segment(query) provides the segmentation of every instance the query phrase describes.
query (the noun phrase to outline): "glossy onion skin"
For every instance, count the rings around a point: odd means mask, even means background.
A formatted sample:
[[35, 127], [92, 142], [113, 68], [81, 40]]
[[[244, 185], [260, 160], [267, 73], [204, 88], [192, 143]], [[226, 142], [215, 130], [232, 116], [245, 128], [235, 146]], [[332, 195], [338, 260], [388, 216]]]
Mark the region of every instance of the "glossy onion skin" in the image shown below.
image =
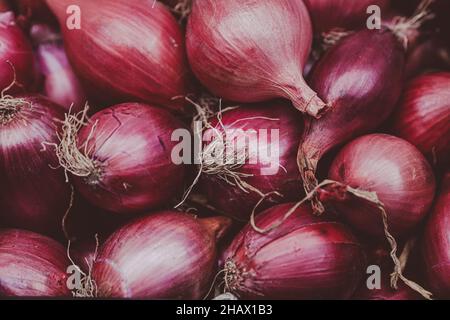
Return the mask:
[[450, 272], [450, 172], [445, 175], [441, 190], [434, 208], [432, 212], [426, 228], [422, 246], [423, 258], [425, 265], [425, 272], [432, 292], [439, 297], [445, 299], [450, 299], [450, 280], [449, 276]]
[[135, 1], [120, 0], [116, 1], [100, 0], [80, 0], [76, 2], [81, 11], [81, 30], [71, 30], [65, 26], [68, 17], [66, 10], [68, 6], [75, 4], [70, 0], [47, 0], [48, 4], [59, 20], [63, 34], [67, 54], [72, 65], [80, 77], [89, 93], [97, 100], [109, 104], [133, 101], [146, 102], [179, 109], [180, 104], [172, 98], [186, 94], [186, 79], [188, 71], [185, 54], [183, 37], [180, 27], [168, 9], [158, 1], [149, 0]]
[[[246, 132], [242, 136], [247, 137], [246, 147], [250, 150], [263, 154], [268, 150], [274, 150], [278, 145], [279, 154], [272, 152], [270, 158], [271, 165], [279, 168], [276, 173], [262, 174], [261, 169], [272, 167], [259, 160], [256, 164], [252, 164], [249, 160], [240, 168], [234, 171], [254, 175], [243, 179], [245, 182], [256, 188], [264, 194], [276, 191], [285, 196], [281, 199], [277, 196], [269, 197], [258, 209], [264, 208], [281, 200], [285, 202], [291, 200], [297, 199], [302, 192], [301, 187], [301, 180], [296, 163], [296, 157], [298, 138], [301, 134], [303, 129], [303, 121], [301, 115], [287, 104], [279, 101], [269, 103], [242, 107], [222, 113], [222, 120], [225, 130], [225, 135], [231, 135], [233, 131], [241, 129]], [[216, 176], [203, 174], [202, 186], [213, 206], [230, 216], [243, 221], [247, 221], [253, 209], [260, 199], [260, 195], [252, 191], [246, 192], [236, 186], [232, 186]], [[212, 126], [218, 129], [223, 135], [223, 130], [214, 117], [211, 121]], [[278, 142], [272, 134], [270, 130], [279, 130]], [[263, 135], [259, 130], [267, 131], [267, 140]], [[247, 130], [253, 130], [257, 132], [256, 136]], [[205, 143], [204, 148], [209, 144]]]
[[259, 102], [280, 97], [290, 99], [297, 108], [316, 116], [324, 106], [321, 101], [316, 101], [316, 95], [306, 84], [301, 73], [309, 55], [312, 39], [311, 22], [306, 8], [302, 1], [278, 0], [196, 0], [187, 25], [186, 44], [190, 65], [197, 78], [214, 94], [229, 100], [245, 103]]
[[[379, 199], [385, 205], [390, 233], [396, 237], [406, 236], [414, 230], [425, 217], [433, 201], [435, 192], [435, 178], [431, 167], [423, 155], [412, 145], [408, 142], [399, 138], [384, 134], [372, 134], [358, 138], [347, 145], [342, 149], [333, 162], [329, 171], [329, 179], [334, 180], [363, 191], [376, 192]], [[330, 203], [347, 220], [350, 225], [365, 235], [383, 238], [384, 234], [382, 224], [382, 218], [380, 210], [365, 201], [353, 197], [342, 201], [334, 201]]]
[[372, 5], [376, 5], [380, 7], [382, 14], [385, 14], [386, 10], [389, 6], [389, 0], [304, 0], [312, 18], [315, 33], [318, 34], [329, 31], [333, 29], [339, 28], [347, 30], [358, 30], [366, 27], [366, 22], [369, 16], [367, 13], [367, 8]]
[[404, 95], [395, 115], [392, 126], [394, 134], [412, 143], [433, 162], [446, 165], [450, 159], [450, 72], [439, 72], [426, 74], [416, 77], [407, 85]]
[[[14, 14], [11, 12], [6, 12], [4, 13], [0, 13], [0, 91], [11, 85], [14, 79], [14, 71], [16, 75], [16, 82], [26, 88], [32, 84], [34, 77], [33, 58], [33, 54], [31, 46], [23, 31], [16, 24]], [[19, 86], [15, 85], [14, 89], [17, 90]], [[12, 91], [8, 91], [10, 94]]]
[[327, 112], [321, 119], [309, 122], [301, 141], [299, 156], [307, 158], [312, 164], [312, 169], [316, 169], [318, 162], [327, 151], [352, 139], [362, 134], [370, 132], [380, 126], [392, 112], [401, 94], [403, 77], [404, 51], [396, 37], [388, 30], [375, 31], [371, 30], [362, 30], [344, 39], [334, 47], [330, 49], [318, 63], [311, 76], [310, 84], [323, 100], [331, 106]]
[[216, 265], [216, 236], [208, 226], [207, 219], [203, 220], [184, 213], [167, 211], [154, 214], [139, 219], [121, 228], [111, 235], [101, 248], [93, 269], [93, 278], [96, 282], [100, 297], [140, 298], [153, 299], [202, 299], [209, 288]]
[[[242, 280], [235, 284], [231, 290], [233, 294], [245, 299], [347, 299], [353, 294], [364, 273], [365, 263], [365, 256], [362, 248], [356, 239], [346, 227], [342, 224], [314, 216], [309, 207], [303, 206], [298, 209], [283, 224], [266, 235], [256, 232], [251, 225], [247, 225], [235, 238], [222, 257], [222, 261], [232, 260], [242, 276]], [[294, 204], [290, 203], [270, 208], [256, 217], [256, 225], [261, 228], [266, 228], [281, 219], [284, 215]], [[244, 269], [248, 275], [241, 274]]]
[[66, 269], [69, 264], [64, 247], [52, 239], [46, 237], [32, 232], [15, 229], [0, 229], [0, 297], [67, 297], [71, 295], [66, 283], [67, 279]]
[[33, 106], [25, 105], [19, 107], [17, 112], [10, 121], [0, 122], [0, 219], [4, 226], [10, 226], [53, 235], [61, 232], [61, 220], [69, 205], [70, 199], [70, 187], [65, 181], [63, 169], [56, 169], [58, 162], [52, 146], [47, 146], [44, 151], [42, 142], [58, 144], [57, 133], [59, 122], [63, 120], [63, 111], [61, 107], [40, 96], [23, 96], [22, 98]]
[[75, 177], [74, 182], [77, 190], [88, 200], [93, 204], [103, 209], [118, 213], [134, 213], [157, 208], [165, 204], [175, 196], [183, 184], [186, 170], [185, 165], [175, 165], [171, 158], [172, 149], [178, 143], [171, 141], [172, 132], [177, 129], [185, 128], [184, 124], [167, 111], [156, 107], [135, 103], [126, 103], [113, 106], [96, 113], [90, 120], [89, 124], [81, 129], [78, 136], [80, 150], [84, 150], [84, 144], [88, 141], [89, 158], [99, 163], [100, 175], [95, 177]]

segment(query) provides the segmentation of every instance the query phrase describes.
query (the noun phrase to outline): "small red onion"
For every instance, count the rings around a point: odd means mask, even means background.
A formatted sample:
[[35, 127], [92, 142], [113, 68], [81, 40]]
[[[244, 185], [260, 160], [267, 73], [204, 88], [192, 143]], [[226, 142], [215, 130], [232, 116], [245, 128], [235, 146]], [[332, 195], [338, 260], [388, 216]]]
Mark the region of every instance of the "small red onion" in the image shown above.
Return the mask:
[[201, 82], [216, 95], [229, 100], [245, 103], [258, 102], [280, 97], [290, 99], [296, 108], [318, 118], [326, 106], [305, 83], [302, 73], [309, 54], [312, 40], [311, 22], [306, 8], [302, 1], [280, 0], [195, 0], [187, 27], [186, 39], [188, 55], [191, 67]]
[[168, 9], [158, 1], [151, 0], [135, 1], [119, 0], [115, 1], [101, 0], [94, 1], [88, 0], [79, 0], [75, 3], [81, 10], [81, 28], [72, 30], [66, 26], [68, 15], [66, 11], [69, 6], [75, 4], [70, 0], [46, 0], [49, 6], [59, 19], [69, 60], [88, 91], [95, 99], [110, 104], [121, 102], [138, 101], [151, 103], [173, 108], [180, 109], [181, 103], [173, 98], [186, 94], [186, 80], [188, 72], [186, 60], [182, 33], [175, 19]]
[[[329, 173], [330, 179], [359, 190], [369, 192], [375, 192], [384, 206], [387, 216], [389, 231], [394, 237], [406, 236], [412, 232], [425, 217], [433, 201], [435, 190], [435, 181], [432, 169], [422, 154], [413, 145], [399, 138], [383, 134], [374, 134], [361, 137], [351, 142], [342, 149], [332, 164]], [[382, 216], [378, 208], [365, 200], [350, 196], [340, 199], [332, 199], [330, 203], [347, 221], [353, 227], [367, 236], [373, 236], [379, 239], [385, 237]]]
[[14, 229], [4, 229], [0, 231], [0, 297], [66, 297], [71, 295], [66, 283], [68, 274], [66, 273], [66, 269], [69, 265], [65, 250], [62, 245], [51, 239], [41, 235], [32, 232]]
[[[249, 223], [237, 236], [223, 255], [225, 289], [241, 298], [254, 299], [345, 299], [352, 295], [363, 276], [365, 263], [365, 256], [362, 248], [356, 239], [344, 225], [313, 216], [309, 207], [303, 206], [296, 210], [283, 224], [266, 234], [257, 233]], [[283, 204], [271, 208], [256, 217], [256, 225], [260, 228], [267, 228], [283, 218], [284, 215], [294, 204]]]
[[427, 225], [422, 246], [423, 258], [425, 265], [425, 272], [430, 286], [433, 292], [439, 297], [445, 299], [450, 299], [450, 212], [450, 172], [446, 172], [440, 193]]
[[[212, 129], [205, 130], [203, 134], [204, 142], [203, 151], [209, 153], [215, 151], [220, 154], [219, 149], [224, 146], [220, 144], [212, 150], [208, 150], [218, 138], [216, 132], [220, 132], [220, 138], [225, 141], [225, 156], [220, 159], [227, 164], [209, 163], [204, 157], [203, 164], [202, 186], [213, 206], [225, 213], [240, 220], [247, 221], [253, 209], [260, 199], [261, 195], [277, 192], [281, 195], [268, 196], [259, 208], [264, 208], [281, 200], [285, 202], [296, 199], [301, 193], [301, 182], [296, 163], [296, 156], [298, 137], [302, 134], [303, 122], [300, 114], [283, 102], [276, 101], [271, 103], [241, 107], [222, 113], [220, 125], [216, 117], [211, 120]], [[248, 156], [238, 165], [238, 161], [244, 154]], [[244, 145], [238, 141], [245, 141]]]
[[63, 120], [63, 109], [43, 97], [37, 96], [23, 96], [15, 99], [9, 98], [1, 98], [0, 111], [0, 219], [6, 225], [53, 235], [61, 231], [61, 219], [69, 206], [70, 190], [69, 186], [65, 183], [63, 171], [54, 169], [58, 162], [54, 153], [49, 147], [44, 149], [43, 143], [53, 144], [58, 142], [57, 134], [59, 122]]
[[231, 222], [227, 218], [219, 217], [204, 219], [197, 219], [190, 215], [178, 212], [161, 212], [137, 220], [123, 227], [114, 233], [101, 248], [93, 269], [93, 278], [96, 283], [100, 297], [144, 298], [153, 299], [199, 299], [204, 298], [211, 284], [213, 274], [216, 267], [216, 243], [221, 237]]
[[384, 122], [393, 110], [401, 93], [403, 77], [404, 57], [405, 53], [395, 35], [386, 28], [380, 31], [372, 30], [363, 30], [348, 36], [328, 51], [318, 63], [312, 73], [310, 84], [330, 106], [330, 110], [319, 120], [309, 119], [306, 124], [306, 129], [301, 139], [298, 157], [298, 163], [303, 178], [306, 191], [311, 192], [317, 184], [315, 176], [318, 163], [325, 154], [332, 149], [360, 135], [374, 130]]
[[446, 165], [450, 160], [450, 73], [448, 72], [435, 73], [427, 74], [414, 78], [408, 85], [405, 90], [403, 98], [395, 115], [392, 126], [392, 132], [396, 135], [412, 143], [434, 163], [438, 163]]
[[81, 111], [86, 102], [86, 97], [81, 85], [68, 61], [61, 41], [58, 34], [45, 25], [39, 24], [34, 24], [31, 29], [31, 36], [36, 47], [35, 51], [38, 67], [44, 77], [44, 83], [43, 94], [53, 101], [64, 107], [67, 113], [70, 110], [75, 113]]
[[79, 123], [74, 117], [70, 116], [68, 120], [74, 122], [66, 123], [62, 140], [57, 151], [63, 167], [74, 175], [74, 183], [76, 190], [93, 204], [105, 210], [120, 213], [135, 213], [157, 208], [167, 204], [176, 194], [183, 185], [186, 169], [184, 165], [175, 165], [170, 155], [176, 143], [171, 140], [172, 132], [186, 126], [166, 110], [138, 103], [127, 103], [110, 107], [97, 113], [92, 117], [87, 125], [82, 127], [76, 138], [76, 128], [72, 125]]
[[[31, 45], [23, 32], [16, 24], [14, 14], [11, 12], [0, 13], [0, 91], [13, 85], [13, 81], [16, 80], [14, 88], [16, 92], [19, 87], [28, 88], [33, 82], [34, 78], [33, 55]], [[8, 91], [10, 94], [12, 91]]]
[[386, 14], [391, 0], [309, 0], [304, 0], [305, 3], [311, 15], [314, 27], [314, 33], [319, 34], [337, 28], [348, 30], [358, 30], [366, 27], [366, 22], [369, 17], [367, 12], [367, 8], [372, 5], [376, 5], [380, 7], [382, 15]]

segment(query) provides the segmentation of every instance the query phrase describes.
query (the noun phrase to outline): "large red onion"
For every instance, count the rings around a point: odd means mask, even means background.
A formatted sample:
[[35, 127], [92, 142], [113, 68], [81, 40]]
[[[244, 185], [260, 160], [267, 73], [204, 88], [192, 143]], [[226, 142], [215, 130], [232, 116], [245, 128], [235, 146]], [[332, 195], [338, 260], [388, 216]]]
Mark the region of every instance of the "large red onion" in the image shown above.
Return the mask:
[[5, 98], [1, 100], [0, 109], [0, 219], [7, 225], [49, 234], [61, 233], [61, 220], [69, 205], [70, 187], [65, 183], [63, 171], [54, 169], [58, 162], [54, 153], [50, 148], [43, 149], [43, 143], [58, 143], [57, 133], [60, 123], [63, 119], [63, 113], [62, 108], [43, 97], [37, 96], [23, 96], [15, 99]]
[[423, 257], [425, 265], [425, 272], [427, 276], [429, 285], [434, 293], [439, 297], [446, 299], [450, 299], [450, 214], [450, 174], [448, 171], [445, 176], [440, 194], [427, 225], [422, 245]]
[[87, 0], [79, 0], [75, 3], [81, 10], [81, 29], [70, 30], [66, 25], [68, 17], [66, 11], [69, 6], [75, 4], [70, 0], [47, 0], [48, 4], [59, 19], [69, 60], [85, 85], [86, 90], [99, 101], [110, 103], [137, 101], [159, 104], [166, 107], [180, 108], [180, 101], [172, 99], [186, 93], [187, 67], [182, 33], [175, 19], [167, 8], [158, 1], [151, 0], [135, 1], [120, 0], [116, 1], [100, 0], [95, 1]]
[[[319, 120], [309, 119], [299, 147], [298, 162], [303, 179], [306, 191], [311, 192], [317, 183], [315, 176], [319, 160], [331, 149], [348, 141], [353, 138], [377, 128], [390, 115], [401, 94], [405, 53], [395, 35], [387, 29], [379, 30], [363, 30], [350, 35], [328, 51], [316, 66], [311, 76], [310, 84], [330, 106], [328, 112]], [[322, 211], [319, 206], [314, 210]]]
[[[412, 232], [425, 217], [433, 201], [435, 190], [435, 181], [432, 169], [422, 154], [412, 145], [404, 140], [393, 136], [382, 134], [374, 134], [361, 137], [353, 141], [344, 147], [332, 163], [328, 178], [364, 192], [375, 192], [382, 203], [386, 212], [389, 231], [394, 237], [406, 236]], [[381, 211], [374, 204], [354, 196], [347, 194], [340, 199], [332, 198], [329, 203], [348, 221], [350, 225], [367, 236], [372, 236], [382, 239], [385, 235]]]
[[430, 159], [435, 163], [447, 164], [450, 160], [450, 72], [441, 72], [427, 74], [414, 78], [408, 85], [405, 90], [403, 98], [395, 115], [392, 126], [392, 130], [394, 134], [412, 143]]
[[231, 222], [227, 218], [219, 217], [204, 219], [198, 219], [186, 214], [178, 212], [161, 212], [135, 221], [123, 227], [114, 233], [102, 247], [94, 264], [93, 275], [100, 297], [146, 298], [159, 299], [200, 299], [204, 297], [211, 285], [212, 277], [216, 267], [216, 243], [222, 236]]
[[14, 14], [11, 12], [0, 13], [0, 91], [12, 85], [15, 79], [15, 89], [22, 87], [26, 88], [32, 84], [34, 79], [33, 54], [31, 45], [23, 32], [16, 24]]
[[[220, 138], [225, 140], [225, 154], [222, 158], [224, 165], [217, 161], [209, 163], [206, 157], [202, 160], [203, 164], [202, 186], [208, 196], [211, 204], [221, 211], [237, 219], [247, 221], [253, 209], [260, 199], [261, 195], [277, 192], [281, 195], [268, 196], [260, 208], [282, 201], [295, 200], [301, 193], [301, 182], [296, 163], [296, 155], [298, 138], [301, 134], [303, 129], [303, 121], [300, 114], [283, 102], [276, 101], [271, 103], [241, 107], [222, 113], [220, 124], [215, 116], [211, 121], [212, 129], [205, 130], [203, 134], [204, 142], [203, 151], [208, 154], [214, 151], [221, 155], [220, 149], [224, 144], [213, 146], [218, 137], [216, 131], [220, 133]], [[243, 160], [239, 166], [237, 159]], [[245, 153], [247, 158], [241, 158]], [[229, 151], [232, 156], [227, 156]]]
[[[249, 224], [238, 234], [222, 257], [224, 268], [225, 289], [242, 298], [253, 299], [345, 299], [351, 297], [364, 274], [365, 259], [363, 250], [357, 240], [345, 226], [339, 223], [315, 217], [307, 206], [302, 206], [295, 211], [283, 224], [266, 234], [259, 233]], [[256, 225], [260, 228], [268, 228], [281, 219], [294, 204], [283, 204], [268, 209], [256, 217]]]
[[[66, 123], [62, 140], [57, 150], [62, 165], [74, 175], [74, 186], [90, 202], [103, 209], [120, 213], [134, 213], [156, 208], [166, 204], [182, 188], [185, 175], [185, 165], [175, 165], [171, 157], [171, 153], [176, 144], [170, 139], [175, 129], [185, 128], [184, 124], [167, 111], [159, 108], [137, 103], [126, 103], [107, 108], [95, 114], [90, 120], [88, 124], [80, 129], [77, 137], [73, 123]], [[73, 117], [69, 117], [69, 121], [74, 120], [78, 123]]]
[[51, 30], [48, 26], [40, 24], [36, 24], [31, 27], [30, 31], [35, 47], [35, 51], [38, 67], [44, 77], [43, 94], [53, 101], [64, 107], [66, 111], [76, 112], [81, 111], [86, 102], [86, 97], [84, 91], [69, 62], [65, 53], [62, 42], [57, 33]]
[[32, 232], [14, 229], [0, 230], [0, 296], [7, 297], [62, 297], [71, 295], [66, 283], [68, 274], [66, 273], [66, 269], [69, 265], [65, 250], [62, 245], [51, 239], [41, 235]]
[[290, 99], [296, 108], [313, 116], [318, 117], [326, 106], [305, 83], [302, 73], [310, 50], [312, 38], [311, 24], [307, 10], [302, 1], [280, 0], [195, 0], [189, 19], [186, 38], [188, 55], [191, 67], [201, 82], [216, 95], [231, 100], [244, 103], [257, 102], [279, 97]]
[[389, 6], [390, 0], [304, 0], [305, 3], [311, 15], [314, 27], [314, 33], [319, 34], [337, 28], [348, 30], [358, 30], [366, 27], [366, 22], [369, 17], [367, 12], [367, 8], [372, 5], [376, 5], [380, 7], [382, 15], [386, 14]]

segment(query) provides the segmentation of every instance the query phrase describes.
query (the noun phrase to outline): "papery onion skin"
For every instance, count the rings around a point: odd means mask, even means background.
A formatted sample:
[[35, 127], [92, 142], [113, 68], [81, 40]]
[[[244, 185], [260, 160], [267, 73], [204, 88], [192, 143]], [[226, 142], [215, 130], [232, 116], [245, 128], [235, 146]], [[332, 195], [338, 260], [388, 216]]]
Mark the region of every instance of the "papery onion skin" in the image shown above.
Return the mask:
[[249, 0], [196, 0], [193, 5], [187, 28], [186, 41], [188, 56], [191, 67], [198, 79], [214, 94], [229, 100], [245, 103], [259, 102], [281, 97], [291, 100], [296, 108], [318, 118], [326, 108], [324, 104], [306, 84], [302, 75], [303, 69], [308, 57], [312, 40], [311, 22], [306, 8], [302, 1], [276, 0], [253, 1]]
[[216, 243], [230, 223], [229, 219], [220, 217], [204, 219], [197, 219], [190, 215], [179, 212], [166, 211], [138, 219], [115, 232], [103, 245], [95, 262], [92, 275], [98, 287], [99, 297], [143, 298], [152, 299], [199, 299], [204, 298], [210, 286], [216, 267]]
[[407, 85], [402, 99], [393, 119], [392, 128], [392, 132], [396, 135], [408, 141], [413, 144], [434, 163], [444, 165], [450, 161], [450, 72], [439, 72], [426, 74], [415, 78]]
[[[243, 299], [347, 299], [353, 294], [364, 273], [365, 259], [363, 249], [349, 230], [342, 224], [314, 216], [309, 206], [303, 206], [298, 209], [280, 226], [267, 234], [262, 234], [255, 231], [251, 225], [247, 225], [236, 237], [222, 256], [223, 264], [234, 264], [235, 268], [228, 268], [228, 275], [233, 277], [232, 270], [237, 271], [236, 278], [228, 280], [229, 290]], [[260, 228], [266, 228], [281, 220], [284, 214], [295, 204], [291, 203], [276, 206], [269, 209], [256, 217], [256, 225]]]
[[69, 264], [64, 247], [52, 239], [29, 231], [14, 229], [0, 229], [0, 297], [67, 297], [71, 295], [66, 283], [68, 274], [67, 275], [66, 270]]
[[[247, 139], [245, 145], [240, 145], [236, 151], [237, 155], [246, 147], [253, 156], [265, 154], [266, 150], [272, 150], [268, 159], [270, 164], [264, 162], [261, 157], [257, 157], [257, 163], [250, 163], [250, 158], [246, 160], [242, 167], [232, 170], [240, 173], [253, 175], [241, 179], [264, 194], [275, 192], [281, 193], [282, 197], [274, 195], [267, 197], [267, 201], [263, 202], [257, 209], [260, 210], [266, 208], [271, 204], [297, 199], [302, 193], [301, 186], [301, 179], [296, 164], [297, 141], [303, 130], [303, 121], [301, 115], [284, 102], [280, 101], [273, 102], [249, 106], [243, 106], [223, 113], [221, 118], [222, 128], [215, 117], [211, 121], [211, 125], [222, 133], [224, 139], [233, 135], [234, 130], [243, 129], [243, 134], [239, 134], [237, 139]], [[261, 198], [261, 195], [247, 188], [247, 192], [222, 180], [218, 175], [211, 175], [203, 174], [202, 181], [202, 187], [206, 193], [211, 204], [224, 213], [239, 220], [247, 221], [253, 209]], [[276, 130], [280, 133], [278, 140], [271, 130]], [[204, 142], [204, 149], [208, 147], [209, 142]], [[274, 151], [278, 147], [278, 154]], [[234, 180], [230, 177], [229, 182]], [[204, 135], [205, 138], [208, 131]], [[267, 138], [263, 135], [267, 134]]]
[[441, 190], [429, 220], [428, 220], [422, 245], [423, 259], [425, 266], [425, 273], [432, 292], [439, 297], [445, 299], [450, 299], [450, 280], [449, 276], [450, 272], [450, 172], [447, 172], [444, 176]]
[[65, 181], [63, 170], [57, 169], [58, 161], [52, 148], [49, 144], [44, 148], [43, 143], [54, 144], [58, 143], [57, 134], [58, 128], [64, 116], [62, 108], [42, 96], [18, 96], [28, 103], [17, 106], [17, 112], [11, 112], [8, 116], [0, 111], [0, 218], [4, 226], [10, 226], [34, 231], [46, 234], [54, 235], [61, 232], [61, 220], [70, 203], [70, 187]]
[[81, 30], [71, 30], [66, 27], [67, 14], [65, 9], [74, 2], [67, 0], [46, 0], [49, 6], [58, 18], [63, 31], [64, 42], [69, 60], [82, 81], [89, 95], [100, 101], [110, 105], [116, 103], [134, 101], [150, 103], [181, 110], [182, 106], [179, 99], [173, 98], [186, 95], [188, 70], [184, 47], [184, 40], [180, 27], [168, 9], [158, 1], [149, 0], [129, 2], [125, 0], [113, 1], [99, 0], [101, 1], [82, 0], [76, 1], [81, 11]]
[[79, 150], [84, 150], [84, 144], [88, 142], [89, 157], [97, 163], [98, 172], [86, 177], [74, 177], [74, 183], [77, 190], [94, 205], [109, 211], [119, 213], [138, 213], [164, 205], [173, 198], [182, 187], [187, 168], [183, 165], [177, 165], [172, 161], [171, 153], [176, 143], [170, 139], [174, 130], [185, 128], [184, 124], [166, 110], [138, 103], [126, 103], [113, 106], [96, 113], [90, 120], [89, 124], [81, 129], [78, 136]]
[[0, 13], [0, 91], [8, 87], [13, 83], [15, 73], [16, 80], [16, 84], [12, 90], [7, 92], [10, 93], [17, 91], [19, 87], [28, 88], [33, 82], [34, 78], [33, 55], [32, 48], [28, 40], [23, 32], [16, 24], [14, 14], [11, 12]]
[[[316, 66], [311, 75], [310, 84], [312, 88], [316, 90], [320, 97], [330, 105], [330, 109], [321, 119], [308, 121], [303, 135], [300, 141], [298, 160], [300, 169], [305, 176], [308, 171], [315, 173], [320, 159], [330, 150], [360, 135], [374, 130], [386, 120], [393, 110], [401, 94], [403, 81], [404, 51], [394, 34], [388, 30], [384, 29], [379, 31], [371, 30], [363, 30], [348, 36], [328, 51]], [[305, 178], [306, 188], [311, 190], [314, 186], [308, 186], [308, 182]]]
[[367, 8], [372, 5], [376, 5], [381, 8], [381, 13], [384, 15], [389, 8], [390, 0], [310, 0], [304, 0], [312, 19], [315, 33], [318, 34], [337, 28], [348, 30], [358, 30], [366, 27], [366, 22], [369, 17], [367, 12]]
[[[389, 231], [394, 237], [404, 237], [411, 233], [426, 216], [434, 198], [435, 190], [435, 178], [431, 167], [423, 155], [415, 147], [405, 140], [385, 134], [372, 134], [358, 138], [347, 145], [342, 149], [333, 162], [329, 171], [329, 179], [337, 181], [354, 188], [365, 191], [376, 193], [380, 201], [384, 204], [387, 215]], [[381, 239], [385, 236], [383, 228], [381, 210], [361, 199], [350, 197], [349, 199], [333, 201], [329, 203], [346, 219], [351, 226], [365, 235]]]
[[76, 76], [68, 60], [61, 40], [56, 38], [60, 37], [56, 32], [52, 31], [47, 25], [36, 24], [31, 27], [30, 31], [35, 47], [35, 51], [38, 67], [44, 77], [44, 81], [43, 94], [53, 101], [62, 106], [68, 112], [69, 110], [74, 113], [81, 111], [87, 100], [85, 93], [80, 82]]

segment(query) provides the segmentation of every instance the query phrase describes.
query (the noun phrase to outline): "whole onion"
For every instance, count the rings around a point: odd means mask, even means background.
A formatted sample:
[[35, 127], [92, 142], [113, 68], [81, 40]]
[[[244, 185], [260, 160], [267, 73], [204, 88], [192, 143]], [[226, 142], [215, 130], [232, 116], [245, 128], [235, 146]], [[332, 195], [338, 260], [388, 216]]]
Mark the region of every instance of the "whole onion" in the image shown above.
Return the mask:
[[[33, 82], [34, 78], [33, 55], [32, 48], [28, 40], [23, 32], [16, 24], [14, 14], [11, 12], [0, 13], [0, 91], [13, 86], [16, 91], [20, 87], [28, 88]], [[12, 91], [8, 91], [10, 94]]]
[[[411, 233], [425, 217], [433, 201], [435, 190], [435, 179], [432, 169], [422, 154], [412, 145], [406, 141], [396, 137], [384, 134], [372, 134], [358, 138], [347, 145], [342, 149], [333, 162], [329, 171], [329, 179], [333, 180], [365, 192], [375, 192], [378, 198], [383, 204], [386, 212], [389, 231], [394, 237], [404, 237]], [[385, 233], [382, 216], [379, 208], [366, 200], [348, 194], [340, 198], [331, 198], [329, 204], [333, 206], [351, 226], [366, 235], [381, 238], [385, 237]]]
[[297, 109], [318, 118], [325, 109], [325, 105], [305, 83], [302, 73], [309, 54], [312, 40], [311, 22], [306, 8], [302, 1], [280, 0], [195, 0], [189, 20], [186, 37], [188, 56], [192, 69], [200, 81], [216, 95], [229, 100], [245, 103], [262, 101], [280, 97], [289, 99]]
[[372, 5], [376, 5], [380, 7], [383, 16], [389, 8], [390, 0], [309, 0], [305, 0], [304, 2], [308, 8], [314, 25], [314, 33], [319, 34], [337, 28], [348, 30], [358, 30], [366, 27], [366, 22], [369, 17], [367, 12], [367, 8]]
[[[300, 142], [298, 157], [298, 164], [303, 178], [306, 191], [311, 192], [317, 184], [315, 176], [318, 163], [325, 154], [332, 149], [360, 135], [374, 130], [384, 122], [393, 110], [401, 94], [405, 53], [395, 35], [387, 29], [379, 30], [363, 30], [348, 36], [328, 51], [316, 66], [311, 75], [310, 84], [324, 100], [329, 104], [330, 108], [322, 118], [317, 120], [309, 119], [306, 124], [306, 128]], [[319, 212], [324, 209], [317, 205], [314, 210]]]
[[59, 19], [69, 60], [88, 91], [96, 100], [110, 104], [120, 102], [141, 101], [173, 108], [180, 110], [181, 103], [173, 98], [186, 94], [186, 82], [188, 71], [185, 55], [182, 32], [175, 19], [167, 8], [158, 1], [151, 0], [135, 1], [120, 0], [116, 1], [100, 0], [95, 1], [87, 0], [80, 0], [75, 3], [81, 11], [81, 28], [72, 30], [65, 25], [69, 15], [65, 12], [69, 6], [75, 4], [70, 0], [47, 0], [48, 5]]
[[38, 67], [44, 78], [43, 94], [53, 101], [64, 107], [66, 111], [70, 110], [75, 113], [81, 111], [86, 102], [86, 97], [84, 91], [69, 62], [65, 53], [62, 42], [57, 33], [51, 30], [48, 26], [40, 24], [36, 24], [31, 27], [30, 31], [35, 47], [35, 51]]
[[60, 244], [53, 240], [44, 236], [32, 232], [16, 229], [4, 229], [0, 231], [0, 297], [63, 297], [71, 295], [66, 283], [67, 279], [66, 269], [69, 264], [64, 247]]
[[445, 299], [450, 299], [450, 280], [449, 276], [450, 272], [450, 187], [450, 174], [448, 171], [444, 177], [441, 190], [430, 218], [427, 224], [422, 246], [423, 258], [425, 265], [425, 272], [430, 286], [433, 292], [439, 297]]
[[419, 43], [409, 51], [406, 64], [406, 74], [408, 78], [411, 78], [429, 70], [450, 70], [450, 46], [443, 41], [443, 33], [441, 33], [439, 37], [428, 37]]
[[447, 164], [450, 160], [450, 72], [440, 72], [427, 74], [414, 78], [407, 86], [404, 93], [403, 98], [396, 112], [392, 125], [392, 132], [396, 135], [412, 143], [434, 163]]
[[137, 103], [126, 103], [113, 106], [96, 113], [85, 126], [79, 126], [79, 119], [73, 116], [68, 117], [64, 127], [61, 142], [57, 148], [57, 152], [62, 166], [74, 176], [73, 181], [76, 189], [93, 204], [105, 210], [120, 213], [134, 213], [156, 208], [166, 204], [179, 190], [183, 185], [186, 170], [184, 165], [177, 165], [172, 161], [171, 153], [176, 143], [171, 140], [172, 133], [177, 129], [184, 128], [184, 124], [167, 111], [159, 108]]
[[[225, 285], [225, 290], [245, 299], [346, 299], [352, 295], [363, 276], [365, 264], [365, 256], [362, 248], [356, 239], [346, 227], [342, 224], [313, 216], [308, 206], [301, 206], [283, 224], [266, 234], [259, 233], [249, 224], [239, 233], [222, 256]], [[271, 208], [256, 217], [256, 223], [259, 228], [265, 228], [280, 220], [294, 204], [283, 204]]]
[[70, 187], [65, 183], [63, 171], [54, 169], [58, 163], [56, 156], [50, 148], [44, 148], [43, 143], [53, 144], [58, 142], [57, 133], [60, 123], [63, 119], [63, 109], [41, 96], [23, 96], [18, 98], [2, 97], [0, 105], [0, 219], [6, 225], [48, 234], [55, 234], [61, 232], [61, 219], [69, 206], [70, 198]]
[[[203, 151], [205, 155], [202, 160], [202, 186], [211, 204], [222, 212], [240, 220], [247, 221], [253, 209], [263, 195], [278, 192], [278, 195], [269, 196], [258, 208], [263, 208], [274, 203], [296, 199], [301, 193], [301, 182], [296, 163], [296, 155], [298, 138], [301, 134], [303, 129], [303, 121], [300, 115], [285, 103], [279, 101], [275, 101], [270, 103], [241, 107], [223, 113], [218, 121], [217, 117], [211, 119], [211, 128], [205, 130], [203, 134]], [[209, 159], [208, 155], [214, 152], [221, 155], [219, 160]], [[216, 144], [218, 139], [224, 139], [223, 143]], [[226, 149], [221, 152], [222, 147]]]
[[226, 218], [221, 217], [198, 219], [185, 213], [167, 211], [154, 214], [137, 220], [123, 227], [114, 233], [103, 245], [95, 262], [92, 274], [97, 286], [99, 297], [145, 298], [154, 299], [200, 299], [204, 297], [211, 285], [212, 277], [216, 267], [216, 243], [221, 237], [231, 222]]

